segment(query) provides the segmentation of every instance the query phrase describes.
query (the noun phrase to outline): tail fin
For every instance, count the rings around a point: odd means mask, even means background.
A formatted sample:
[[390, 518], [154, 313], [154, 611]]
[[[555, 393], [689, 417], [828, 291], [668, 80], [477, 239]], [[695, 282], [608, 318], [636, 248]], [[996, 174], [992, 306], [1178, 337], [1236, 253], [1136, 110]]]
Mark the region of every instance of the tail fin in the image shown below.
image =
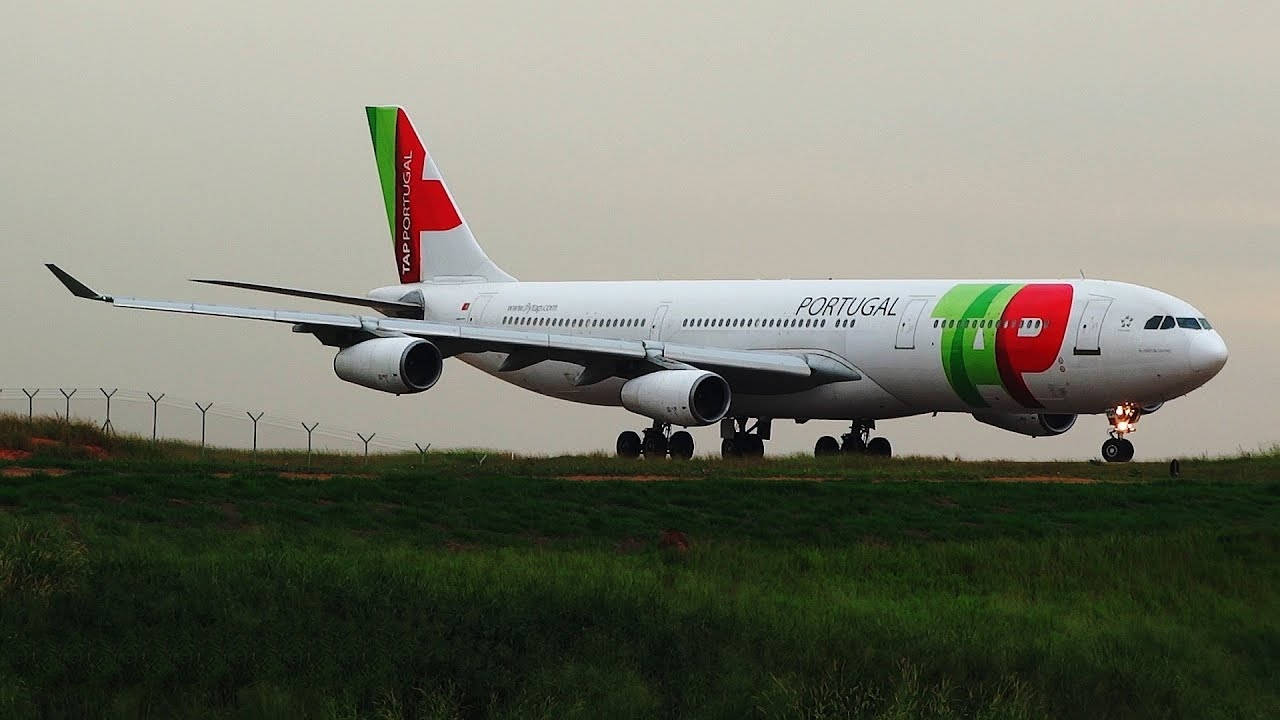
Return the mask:
[[401, 283], [476, 281], [507, 282], [516, 280], [492, 262], [478, 245], [447, 189], [435, 163], [428, 155], [404, 110], [396, 106], [370, 106], [366, 111]]

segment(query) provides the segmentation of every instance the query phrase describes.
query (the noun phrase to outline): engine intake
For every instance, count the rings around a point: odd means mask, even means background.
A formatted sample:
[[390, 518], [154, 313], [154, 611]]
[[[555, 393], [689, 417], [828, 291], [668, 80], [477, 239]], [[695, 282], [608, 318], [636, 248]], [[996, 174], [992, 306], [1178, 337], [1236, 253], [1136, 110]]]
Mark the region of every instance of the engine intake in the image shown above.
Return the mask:
[[986, 424], [1017, 433], [1033, 437], [1061, 435], [1071, 429], [1075, 423], [1077, 416], [1073, 414], [1015, 413], [982, 412], [972, 414], [975, 419]]
[[442, 372], [443, 356], [435, 345], [425, 340], [406, 337], [387, 337], [367, 340], [345, 348], [338, 352], [334, 359], [334, 371], [340, 379], [369, 388], [399, 395], [425, 391], [437, 382]]
[[728, 413], [731, 397], [729, 384], [718, 374], [699, 370], [683, 370], [661, 370], [629, 380], [621, 387], [621, 401], [623, 406], [630, 411], [661, 421], [683, 426], [702, 426], [718, 422]]

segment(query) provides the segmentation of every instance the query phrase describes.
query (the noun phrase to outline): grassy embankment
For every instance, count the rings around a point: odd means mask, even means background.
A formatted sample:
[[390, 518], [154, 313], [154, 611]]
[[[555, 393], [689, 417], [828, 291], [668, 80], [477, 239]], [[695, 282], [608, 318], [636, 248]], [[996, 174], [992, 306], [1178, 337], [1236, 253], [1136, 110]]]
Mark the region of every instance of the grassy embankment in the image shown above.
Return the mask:
[[1181, 479], [1169, 481], [1164, 464], [965, 463], [926, 459], [781, 459], [758, 463], [627, 463], [604, 457], [527, 459], [469, 453], [381, 458], [317, 456], [309, 473], [298, 453], [251, 455], [102, 437], [93, 428], [0, 418], [0, 447], [12, 450], [0, 474], [0, 716], [307, 717], [1274, 717], [1280, 714], [1280, 455], [1187, 461]]

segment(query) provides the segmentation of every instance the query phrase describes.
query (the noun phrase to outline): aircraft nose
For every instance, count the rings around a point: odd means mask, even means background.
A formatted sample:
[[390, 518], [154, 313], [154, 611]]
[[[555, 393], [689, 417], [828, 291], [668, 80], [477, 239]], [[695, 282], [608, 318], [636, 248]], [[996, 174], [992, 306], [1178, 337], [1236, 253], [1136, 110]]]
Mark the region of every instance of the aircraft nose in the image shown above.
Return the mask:
[[1189, 349], [1189, 360], [1192, 371], [1198, 375], [1215, 376], [1225, 365], [1228, 358], [1228, 352], [1225, 342], [1216, 331], [1193, 333]]

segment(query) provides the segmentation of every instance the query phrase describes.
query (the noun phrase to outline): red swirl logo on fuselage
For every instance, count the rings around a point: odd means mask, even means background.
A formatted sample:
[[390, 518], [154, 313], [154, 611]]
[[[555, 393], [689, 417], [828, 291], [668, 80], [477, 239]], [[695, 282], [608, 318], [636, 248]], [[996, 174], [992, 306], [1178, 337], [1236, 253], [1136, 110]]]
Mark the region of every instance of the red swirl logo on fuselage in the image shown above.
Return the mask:
[[973, 407], [990, 407], [979, 388], [985, 386], [1000, 386], [1019, 404], [1028, 408], [1042, 408], [1043, 404], [1034, 396], [1026, 383], [1025, 374], [1043, 372], [1051, 368], [1059, 354], [1065, 336], [1073, 298], [1073, 286], [1064, 283], [1019, 285], [1006, 283], [986, 284], [966, 283], [955, 286], [940, 298], [933, 313], [943, 328], [940, 345], [942, 363], [949, 382], [959, 397]]

